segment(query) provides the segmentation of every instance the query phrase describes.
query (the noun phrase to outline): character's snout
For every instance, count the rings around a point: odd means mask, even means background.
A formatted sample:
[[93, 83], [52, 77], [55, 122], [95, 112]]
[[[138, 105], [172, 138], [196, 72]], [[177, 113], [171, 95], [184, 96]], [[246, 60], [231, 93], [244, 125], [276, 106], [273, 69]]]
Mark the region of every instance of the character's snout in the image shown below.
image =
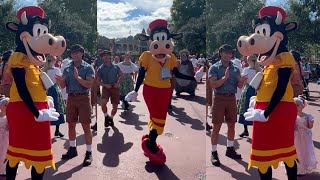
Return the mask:
[[33, 51], [34, 51], [40, 54], [49, 54], [55, 56], [59, 56], [63, 54], [63, 53], [66, 49], [66, 42], [63, 36], [54, 36], [48, 33], [47, 33], [43, 35], [38, 37], [31, 37], [28, 43]]
[[65, 51], [66, 47], [66, 43], [65, 39], [61, 36], [57, 36], [50, 38], [48, 43], [52, 48], [50, 54], [56, 56], [60, 56]]
[[237, 46], [238, 49], [241, 54], [245, 56], [249, 56], [253, 54], [263, 54], [271, 50], [273, 47], [275, 43], [275, 41], [273, 37], [268, 37], [255, 33], [250, 36], [242, 36], [238, 39]]
[[247, 36], [241, 36], [238, 40], [237, 44], [237, 48], [241, 54], [245, 56], [249, 56], [253, 54], [250, 51], [250, 46], [252, 46], [256, 43], [255, 42], [254, 38], [251, 38]]
[[151, 43], [149, 48], [152, 54], [169, 54], [173, 52], [173, 47], [174, 49], [172, 42], [169, 40], [162, 40], [160, 41], [156, 40], [152, 42]]

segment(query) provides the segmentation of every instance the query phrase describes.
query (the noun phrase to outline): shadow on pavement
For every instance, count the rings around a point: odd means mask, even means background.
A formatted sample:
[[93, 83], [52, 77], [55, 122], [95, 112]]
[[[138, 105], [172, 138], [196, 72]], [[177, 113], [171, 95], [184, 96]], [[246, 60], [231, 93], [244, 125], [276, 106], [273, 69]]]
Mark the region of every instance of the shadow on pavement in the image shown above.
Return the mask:
[[[52, 179], [62, 177], [71, 177], [73, 173], [74, 173], [82, 169], [82, 165], [81, 163], [81, 168], [79, 169], [75, 169], [76, 167], [68, 171], [54, 175], [58, 170], [60, 166], [61, 166], [67, 162], [67, 160], [61, 160], [61, 157], [58, 157], [58, 158], [60, 161], [56, 163], [56, 170], [55, 170], [52, 168], [50, 168], [46, 169], [44, 177], [44, 179]], [[76, 156], [75, 158], [77, 158]], [[60, 175], [61, 174], [63, 175]]]
[[159, 180], [165, 179], [172, 180], [179, 180], [179, 179], [169, 167], [165, 164], [161, 166], [157, 166], [153, 165], [149, 162], [146, 162], [145, 168], [148, 173], [155, 173]]
[[179, 94], [181, 95], [176, 96], [176, 99], [181, 98], [179, 99], [184, 99], [184, 100], [196, 102], [202, 105], [205, 105], [206, 104], [206, 100], [205, 98], [201, 96], [196, 96], [198, 95], [194, 96], [187, 95], [183, 95]]
[[110, 128], [107, 128], [102, 138], [102, 142], [101, 143], [97, 145], [97, 150], [102, 153], [106, 153], [103, 159], [103, 163], [105, 166], [112, 167], [117, 167], [119, 164], [120, 159], [119, 156], [122, 153], [127, 151], [133, 146], [133, 142], [129, 142], [125, 143], [123, 134], [115, 127], [112, 128], [114, 132], [112, 136], [109, 136]]
[[259, 179], [259, 177], [258, 170], [255, 168], [250, 168], [250, 170], [247, 169], [248, 165], [247, 163], [241, 160], [242, 161], [236, 161], [244, 167], [246, 172], [250, 174], [247, 174], [233, 170], [231, 167], [226, 166], [222, 164], [220, 166], [221, 169], [229, 173], [233, 178], [237, 179], [254, 180]]
[[[139, 121], [140, 118], [138, 117], [142, 116], [146, 116], [144, 115], [140, 115], [132, 112], [131, 108], [129, 111], [124, 111], [119, 114], [120, 117], [126, 121], [118, 121], [124, 124], [129, 125], [135, 126], [135, 129], [141, 131], [144, 129], [140, 126], [144, 126], [147, 125], [147, 122], [146, 122]], [[147, 119], [145, 120], [147, 121]]]
[[320, 149], [320, 142], [314, 141], [313, 140], [314, 146], [315, 148]]
[[314, 172], [314, 173], [299, 177], [297, 178], [300, 180], [313, 180], [320, 179], [320, 173], [318, 172]]
[[80, 171], [83, 167], [83, 165], [81, 164], [77, 166], [76, 166], [73, 168], [67, 171], [63, 172], [53, 175], [49, 176], [51, 175], [47, 175], [47, 172], [46, 174], [44, 178], [44, 179], [49, 180], [67, 179], [70, 179], [72, 177], [73, 173]]
[[174, 106], [172, 106], [173, 108], [167, 113], [170, 115], [176, 118], [176, 120], [180, 122], [183, 125], [187, 124], [191, 124], [191, 128], [195, 130], [204, 130], [205, 128], [203, 122], [200, 120], [192, 118], [189, 116], [187, 114], [184, 110], [184, 108], [178, 108]]

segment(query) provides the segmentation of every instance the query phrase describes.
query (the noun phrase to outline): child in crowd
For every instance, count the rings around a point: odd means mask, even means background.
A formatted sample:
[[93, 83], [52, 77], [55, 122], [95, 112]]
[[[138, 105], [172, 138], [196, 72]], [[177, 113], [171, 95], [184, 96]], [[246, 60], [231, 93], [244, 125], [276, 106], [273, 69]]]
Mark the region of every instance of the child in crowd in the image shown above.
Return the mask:
[[9, 133], [8, 122], [6, 116], [6, 107], [10, 99], [3, 96], [1, 97], [0, 98], [0, 176], [4, 176], [6, 173], [6, 163], [4, 163], [4, 161], [7, 151], [9, 140]]
[[317, 168], [317, 163], [315, 155], [313, 142], [312, 137], [312, 129], [314, 121], [314, 117], [311, 115], [303, 112], [303, 110], [306, 106], [307, 104], [306, 100], [303, 96], [299, 96], [296, 98], [294, 98], [295, 103], [297, 107], [297, 117], [295, 131], [295, 138], [294, 140], [299, 161], [297, 165], [298, 169], [298, 175], [304, 175], [308, 173], [310, 173]]

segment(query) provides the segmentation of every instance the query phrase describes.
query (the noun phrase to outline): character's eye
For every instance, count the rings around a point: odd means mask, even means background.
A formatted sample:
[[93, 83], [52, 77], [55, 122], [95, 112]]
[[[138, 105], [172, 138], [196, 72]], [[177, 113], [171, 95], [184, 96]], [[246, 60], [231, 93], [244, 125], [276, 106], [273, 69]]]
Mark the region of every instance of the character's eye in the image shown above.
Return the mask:
[[158, 35], [157, 38], [158, 42], [160, 39]]
[[48, 33], [48, 27], [44, 25], [40, 24], [35, 24], [33, 27], [33, 35], [34, 37], [41, 36], [44, 34]]
[[165, 40], [165, 36], [163, 34], [162, 38], [163, 42]]
[[262, 30], [262, 34], [260, 34], [266, 37], [270, 37], [271, 32], [270, 25], [268, 24], [262, 24], [261, 26]]

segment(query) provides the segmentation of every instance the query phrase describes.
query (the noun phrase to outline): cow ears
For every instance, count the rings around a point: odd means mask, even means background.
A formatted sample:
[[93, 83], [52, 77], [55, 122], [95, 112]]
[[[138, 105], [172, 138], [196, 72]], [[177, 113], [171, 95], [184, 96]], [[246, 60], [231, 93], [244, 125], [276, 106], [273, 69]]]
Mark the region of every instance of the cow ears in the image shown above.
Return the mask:
[[144, 34], [139, 34], [138, 37], [139, 40], [142, 41], [147, 41], [151, 38], [150, 37]]
[[291, 22], [284, 25], [286, 26], [285, 29], [288, 33], [289, 32], [294, 31], [297, 27], [297, 23], [295, 22]]
[[183, 36], [183, 34], [182, 33], [178, 33], [176, 34], [170, 34], [171, 38], [175, 40], [178, 40], [182, 38]]
[[10, 30], [11, 31], [15, 32], [18, 31], [18, 24], [12, 22], [8, 22], [7, 24], [6, 22], [6, 28]]

